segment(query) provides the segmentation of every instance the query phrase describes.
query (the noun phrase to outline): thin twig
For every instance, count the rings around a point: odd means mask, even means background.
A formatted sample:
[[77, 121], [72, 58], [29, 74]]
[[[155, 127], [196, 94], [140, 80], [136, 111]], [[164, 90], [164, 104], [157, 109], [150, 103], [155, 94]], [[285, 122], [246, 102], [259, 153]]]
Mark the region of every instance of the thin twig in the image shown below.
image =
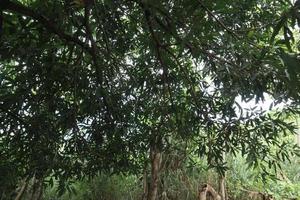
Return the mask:
[[207, 11], [209, 15], [215, 19], [221, 26], [223, 28], [228, 32], [234, 36], [232, 37], [236, 37], [234, 38], [239, 39], [239, 36], [225, 25], [216, 15], [203, 4], [201, 0], [198, 0], [199, 3], [202, 8]]

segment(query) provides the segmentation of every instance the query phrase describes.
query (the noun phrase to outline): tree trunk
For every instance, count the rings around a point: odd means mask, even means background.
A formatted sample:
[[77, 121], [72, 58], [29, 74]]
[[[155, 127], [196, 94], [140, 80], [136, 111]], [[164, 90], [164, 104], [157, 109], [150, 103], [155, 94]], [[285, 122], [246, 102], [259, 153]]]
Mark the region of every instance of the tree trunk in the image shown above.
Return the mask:
[[23, 180], [22, 187], [21, 186], [20, 190], [17, 195], [15, 199], [16, 200], [20, 200], [24, 194], [28, 185], [28, 183], [29, 177], [28, 176]]
[[143, 174], [143, 193], [142, 200], [147, 200], [147, 196], [149, 188], [148, 181], [147, 175], [148, 177], [147, 170], [147, 163], [145, 163]]
[[157, 146], [158, 145], [153, 145], [150, 147], [150, 151], [151, 169], [151, 182], [150, 187], [148, 193], [148, 200], [156, 200], [158, 192], [159, 176], [160, 167], [161, 157], [161, 153]]
[[43, 191], [43, 180], [40, 180], [39, 184], [38, 193], [37, 191], [37, 196], [36, 200], [41, 200], [42, 199]]
[[226, 195], [226, 181], [225, 176], [221, 175], [220, 177], [219, 175], [219, 192], [222, 200], [227, 200]]
[[[221, 197], [222, 200], [227, 200], [226, 182], [226, 172], [223, 173], [225, 174], [220, 174], [219, 177], [219, 193]], [[226, 158], [226, 154], [224, 151], [222, 156], [225, 163]]]
[[295, 137], [295, 141], [298, 145], [299, 147], [300, 145], [300, 123], [297, 119], [296, 122], [298, 128], [296, 132], [297, 133]]
[[297, 131], [297, 135], [295, 136], [296, 138], [296, 142], [298, 145], [299, 147], [300, 145], [300, 127]]
[[44, 178], [38, 179], [34, 177], [32, 191], [31, 200], [40, 200], [42, 196], [43, 188], [43, 179]]

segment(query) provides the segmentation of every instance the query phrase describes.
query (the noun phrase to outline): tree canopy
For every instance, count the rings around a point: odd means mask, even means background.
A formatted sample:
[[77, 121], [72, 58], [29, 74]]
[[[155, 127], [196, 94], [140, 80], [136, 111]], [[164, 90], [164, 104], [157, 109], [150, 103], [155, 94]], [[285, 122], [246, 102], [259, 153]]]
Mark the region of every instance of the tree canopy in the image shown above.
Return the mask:
[[[138, 173], [148, 159], [149, 148], [156, 152], [163, 152], [177, 147], [175, 141], [191, 141], [195, 143], [197, 154], [206, 155], [212, 166], [223, 167], [222, 152], [235, 152], [241, 150], [253, 163], [257, 159], [267, 159], [271, 166], [276, 162], [276, 158], [269, 159], [271, 145], [281, 146], [281, 151], [276, 156], [281, 159], [288, 153], [282, 148], [289, 144], [279, 142], [279, 136], [294, 132], [294, 125], [283, 121], [282, 114], [290, 112], [297, 113], [300, 93], [298, 25], [300, 21], [299, 3], [292, 4], [288, 1], [258, 0], [220, 0], [216, 1], [188, 0], [133, 0], [127, 1], [99, 0], [60, 0], [56, 1], [32, 0], [1, 0], [0, 79], [0, 140], [1, 156], [8, 162], [12, 162], [21, 176], [30, 175], [45, 177], [51, 175], [65, 181], [70, 177], [94, 174], [101, 171]], [[271, 114], [261, 111], [243, 110], [235, 99], [240, 96], [243, 101], [263, 101], [266, 94], [275, 98], [274, 103], [288, 102], [284, 108]]]

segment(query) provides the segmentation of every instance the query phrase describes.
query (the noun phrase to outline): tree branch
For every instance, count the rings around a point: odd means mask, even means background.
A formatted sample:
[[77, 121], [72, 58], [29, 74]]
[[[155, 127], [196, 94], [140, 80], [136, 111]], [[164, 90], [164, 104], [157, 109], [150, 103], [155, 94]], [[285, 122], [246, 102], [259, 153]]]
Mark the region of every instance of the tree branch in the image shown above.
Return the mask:
[[201, 0], [198, 0], [198, 1], [200, 5], [204, 10], [208, 12], [208, 14], [218, 22], [222, 28], [223, 28], [228, 32], [233, 35], [234, 38], [239, 39], [239, 36], [227, 27], [216, 15], [203, 4]]
[[1, 0], [0, 3], [0, 7], [3, 11], [7, 11], [20, 14], [24, 16], [30, 17], [35, 20], [37, 21], [45, 27], [48, 31], [53, 33], [59, 37], [61, 39], [65, 40], [65, 41], [74, 43], [81, 47], [86, 51], [91, 54], [92, 54], [92, 48], [87, 45], [83, 42], [77, 38], [61, 30], [57, 27], [46, 17], [23, 5], [20, 3], [11, 2], [10, 0]]
[[161, 51], [161, 47], [162, 47], [161, 43], [159, 39], [156, 35], [154, 31], [152, 22], [150, 10], [147, 8], [145, 6], [142, 2], [141, 4], [142, 8], [144, 9], [144, 13], [149, 30], [152, 38], [155, 44], [157, 56], [157, 58], [163, 70], [162, 78], [164, 83], [164, 88], [167, 81], [167, 75], [168, 71], [166, 66], [162, 58]]

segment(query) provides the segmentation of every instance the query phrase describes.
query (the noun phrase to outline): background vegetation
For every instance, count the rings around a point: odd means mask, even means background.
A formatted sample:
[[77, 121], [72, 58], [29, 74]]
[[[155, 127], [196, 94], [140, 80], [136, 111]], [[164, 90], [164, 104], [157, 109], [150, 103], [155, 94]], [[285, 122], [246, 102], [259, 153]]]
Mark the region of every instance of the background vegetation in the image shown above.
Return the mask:
[[[251, 191], [259, 191], [271, 194], [277, 199], [299, 199], [300, 195], [300, 185], [299, 158], [293, 158], [293, 162], [283, 164], [283, 171], [279, 172], [277, 177], [271, 177], [267, 176], [265, 181], [262, 178], [262, 172], [258, 169], [252, 169], [247, 166], [246, 162], [247, 161], [240, 156], [228, 159], [228, 166], [230, 169], [227, 174], [227, 183], [229, 199], [247, 200], [252, 198], [249, 195]], [[70, 191], [60, 197], [57, 196], [57, 187], [47, 189], [45, 193], [45, 199], [50, 200], [59, 199], [63, 200], [70, 199], [78, 200], [85, 199], [98, 199], [113, 200], [117, 199], [122, 200], [130, 200], [141, 199], [142, 193], [142, 177], [139, 176], [117, 175], [110, 176], [106, 175], [100, 175], [89, 181], [88, 180], [76, 181], [74, 185], [75, 191]], [[200, 185], [207, 182], [217, 187], [218, 175], [212, 170], [206, 170], [207, 165], [203, 164], [196, 165], [198, 166], [186, 168], [176, 170], [163, 175], [164, 185], [167, 196], [165, 199], [172, 199], [193, 200], [197, 199], [197, 192]]]

